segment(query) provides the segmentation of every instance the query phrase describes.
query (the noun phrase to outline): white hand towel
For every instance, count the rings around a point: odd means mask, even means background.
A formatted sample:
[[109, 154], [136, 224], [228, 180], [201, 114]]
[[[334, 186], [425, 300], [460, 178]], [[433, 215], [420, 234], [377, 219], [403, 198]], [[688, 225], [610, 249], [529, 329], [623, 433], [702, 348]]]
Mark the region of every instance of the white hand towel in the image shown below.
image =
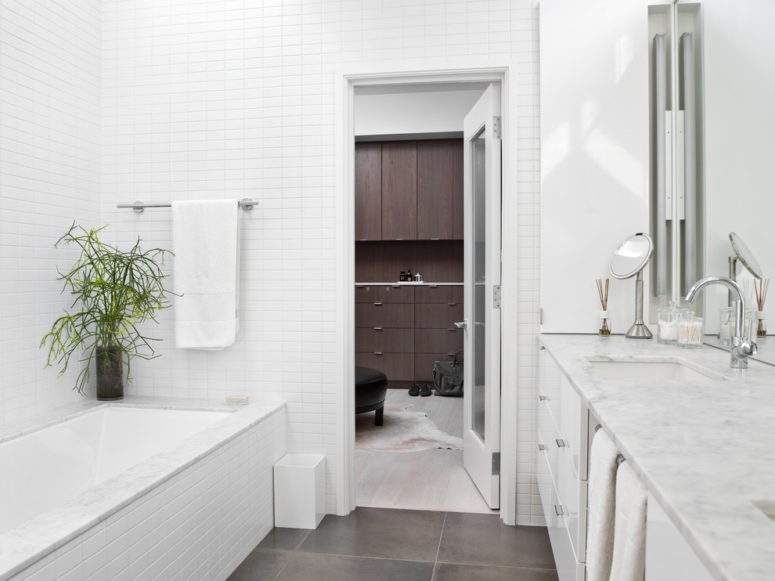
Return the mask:
[[236, 199], [203, 201], [172, 201], [174, 267], [173, 272], [174, 291], [182, 296], [174, 298], [175, 330], [175, 343], [178, 348], [203, 349], [224, 349], [234, 342], [238, 328], [239, 240], [238, 204]]
[[587, 581], [609, 581], [614, 543], [615, 488], [618, 452], [612, 441], [602, 429], [598, 429], [593, 439], [590, 454], [590, 467], [588, 497], [588, 525], [586, 562], [587, 566]]
[[613, 560], [612, 560], [610, 581], [644, 581], [645, 575], [645, 557], [647, 502], [647, 492], [641, 481], [627, 462], [623, 462], [618, 469], [616, 479], [616, 507]]

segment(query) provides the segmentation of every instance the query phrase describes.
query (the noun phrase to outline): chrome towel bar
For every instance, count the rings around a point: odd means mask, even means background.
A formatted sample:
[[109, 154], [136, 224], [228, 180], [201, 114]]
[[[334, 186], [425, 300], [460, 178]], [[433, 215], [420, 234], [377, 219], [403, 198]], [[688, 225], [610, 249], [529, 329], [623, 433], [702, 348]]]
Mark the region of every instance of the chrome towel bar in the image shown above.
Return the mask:
[[[171, 207], [171, 202], [143, 202], [138, 200], [132, 203], [123, 203], [117, 204], [117, 208], [132, 208], [137, 213], [142, 213], [145, 208], [156, 208]], [[259, 204], [258, 200], [247, 198], [245, 198], [238, 201], [238, 206], [245, 210], [252, 210], [254, 206]]]

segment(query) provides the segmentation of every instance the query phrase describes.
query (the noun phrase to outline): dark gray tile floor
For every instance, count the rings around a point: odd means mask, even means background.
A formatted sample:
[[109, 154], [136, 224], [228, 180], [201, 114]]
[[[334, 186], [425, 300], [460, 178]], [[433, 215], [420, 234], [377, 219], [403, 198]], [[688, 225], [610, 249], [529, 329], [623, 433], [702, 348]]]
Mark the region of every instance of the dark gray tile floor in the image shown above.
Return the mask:
[[273, 529], [230, 577], [230, 581], [363, 581], [557, 581], [557, 575], [546, 529], [538, 527], [504, 526], [496, 515], [368, 508], [359, 508], [346, 517], [326, 516], [317, 530]]

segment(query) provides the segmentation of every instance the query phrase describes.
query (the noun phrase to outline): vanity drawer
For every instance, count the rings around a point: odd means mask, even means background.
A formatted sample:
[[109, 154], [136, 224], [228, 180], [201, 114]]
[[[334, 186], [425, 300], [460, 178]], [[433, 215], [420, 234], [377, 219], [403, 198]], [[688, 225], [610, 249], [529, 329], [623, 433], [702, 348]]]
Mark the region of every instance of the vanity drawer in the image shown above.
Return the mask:
[[561, 386], [559, 408], [559, 416], [554, 415], [562, 438], [566, 440], [568, 445], [566, 452], [572, 467], [573, 473], [581, 480], [587, 480], [587, 472], [588, 424], [586, 407], [582, 405], [581, 398], [563, 374], [561, 378]]
[[355, 353], [356, 365], [376, 369], [380, 371], [386, 375], [388, 382], [395, 381], [412, 381], [414, 368], [413, 363], [413, 355], [410, 353], [384, 353], [381, 355], [374, 353]]
[[540, 401], [538, 407], [537, 417], [538, 425], [538, 442], [539, 450], [544, 452], [552, 481], [556, 483], [558, 475], [558, 465], [559, 453], [560, 447], [556, 444], [560, 438], [550, 411], [546, 402]]
[[437, 286], [429, 285], [415, 288], [415, 303], [428, 303], [445, 304], [450, 303], [463, 304], [463, 286], [447, 286], [449, 285]]
[[541, 501], [556, 567], [558, 577], [560, 581], [581, 581], [584, 577], [578, 577], [577, 573], [580, 568], [568, 532], [568, 523], [564, 514], [564, 509], [556, 493], [551, 477], [547, 459], [545, 453], [539, 452], [537, 458], [537, 477]]
[[361, 327], [404, 328], [414, 328], [414, 306], [411, 304], [386, 304], [376, 305], [372, 303], [358, 303], [355, 305], [356, 317], [356, 327]]
[[355, 331], [355, 352], [387, 352], [410, 353], [414, 352], [414, 333], [413, 329], [357, 327]]
[[455, 321], [461, 321], [463, 318], [463, 307], [462, 303], [447, 304], [437, 304], [425, 303], [425, 304], [415, 304], [415, 321], [418, 328], [423, 328], [446, 329], [453, 325]]

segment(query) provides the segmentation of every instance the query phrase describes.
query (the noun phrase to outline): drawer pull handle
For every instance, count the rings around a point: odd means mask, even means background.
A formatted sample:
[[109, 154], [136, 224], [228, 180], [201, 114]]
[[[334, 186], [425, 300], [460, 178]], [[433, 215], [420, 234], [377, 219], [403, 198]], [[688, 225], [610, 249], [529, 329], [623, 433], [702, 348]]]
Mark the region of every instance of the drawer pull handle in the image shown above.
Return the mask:
[[447, 329], [447, 331], [452, 332], [456, 332], [458, 329], [455, 327], [451, 327]]
[[383, 303], [379, 301], [375, 301], [373, 304], [375, 305], [373, 306], [382, 306], [383, 304]]
[[441, 239], [438, 237], [431, 237], [430, 240], [435, 241], [437, 241]]
[[548, 396], [544, 395], [539, 395], [538, 397], [539, 401], [549, 401], [550, 398]]
[[448, 302], [447, 305], [451, 307], [457, 306], [457, 302]]
[[378, 356], [382, 356], [383, 354], [384, 353], [380, 351], [376, 351], [375, 353], [374, 351], [374, 355]]
[[435, 284], [430, 284], [432, 285], [428, 285], [428, 288], [435, 289], [439, 288], [439, 285]]
[[566, 509], [561, 505], [554, 505], [554, 509], [557, 516], [562, 516], [566, 514]]
[[558, 448], [569, 447], [568, 443], [565, 439], [557, 438], [559, 439], [555, 439], [556, 444]]
[[383, 329], [383, 327], [373, 327], [373, 330], [376, 331], [382, 331]]
[[546, 446], [543, 444], [538, 444], [538, 450], [540, 451], [544, 451], [546, 450]]

